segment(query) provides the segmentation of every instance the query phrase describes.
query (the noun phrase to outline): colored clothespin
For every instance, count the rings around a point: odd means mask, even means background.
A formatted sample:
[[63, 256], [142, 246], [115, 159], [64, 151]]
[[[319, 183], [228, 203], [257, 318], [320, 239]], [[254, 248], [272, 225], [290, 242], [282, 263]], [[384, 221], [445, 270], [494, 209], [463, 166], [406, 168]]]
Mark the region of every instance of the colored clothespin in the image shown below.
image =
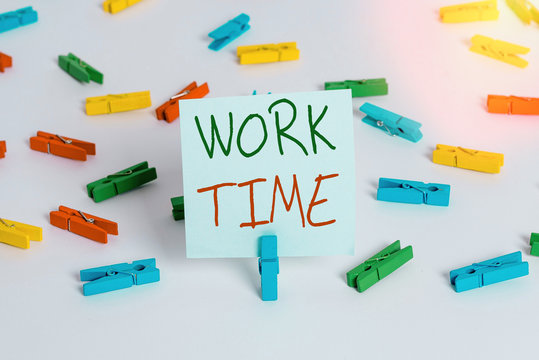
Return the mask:
[[279, 259], [277, 253], [277, 236], [271, 235], [260, 237], [260, 256], [258, 260], [259, 270], [261, 277], [261, 296], [263, 301], [273, 301], [278, 299], [277, 275], [279, 274]]
[[127, 263], [123, 263], [112, 265], [93, 268], [80, 271], [80, 277], [81, 281], [90, 281], [83, 285], [83, 295], [88, 296], [111, 291], [129, 288], [134, 285], [141, 285], [160, 281], [160, 272], [156, 265], [155, 257], [150, 259], [134, 261], [131, 264]]
[[531, 249], [530, 254], [534, 256], [539, 256], [539, 233], [531, 233], [530, 240]]
[[108, 12], [112, 14], [115, 14], [141, 1], [142, 0], [106, 0], [103, 4], [103, 8], [105, 12]]
[[433, 162], [438, 164], [489, 173], [499, 173], [501, 167], [504, 163], [504, 155], [500, 153], [495, 153], [475, 150], [445, 145], [438, 144], [436, 148], [433, 152]]
[[413, 253], [412, 246], [408, 246], [401, 250], [399, 239], [393, 243], [361, 264], [346, 273], [347, 283], [349, 287], [356, 287], [359, 292], [363, 292], [364, 291], [396, 270], [413, 258]]
[[12, 67], [12, 57], [8, 55], [1, 52], [0, 53], [0, 72], [2, 72], [3, 73], [7, 67]]
[[[252, 95], [257, 95], [257, 91], [255, 90], [254, 89]], [[269, 94], [271, 94], [271, 92], [266, 93]]]
[[221, 49], [250, 29], [250, 25], [248, 24], [250, 19], [248, 15], [242, 13], [233, 19], [208, 34], [208, 36], [214, 39], [214, 40], [209, 46], [210, 49], [217, 51]]
[[442, 206], [449, 206], [450, 190], [450, 185], [434, 183], [426, 183], [415, 181], [404, 180], [384, 178], [380, 178], [377, 194], [377, 200], [413, 204], [422, 204]]
[[296, 42], [285, 42], [285, 43], [244, 46], [238, 46], [237, 51], [237, 55], [239, 58], [241, 64], [254, 64], [274, 62], [297, 60], [299, 59], [300, 53], [296, 46]]
[[175, 197], [170, 199], [172, 204], [173, 209], [172, 212], [173, 217], [176, 221], [185, 219], [184, 204], [184, 196], [178, 196], [180, 197]]
[[64, 206], [59, 206], [59, 211], [50, 211], [50, 221], [51, 225], [84, 237], [103, 243], [108, 243], [107, 234], [118, 235], [118, 224], [114, 222], [85, 213], [79, 210], [75, 210]]
[[385, 78], [380, 78], [376, 79], [352, 80], [346, 80], [343, 82], [325, 82], [325, 90], [352, 89], [352, 97], [363, 97], [367, 96], [388, 95], [388, 85]]
[[530, 2], [526, 0], [506, 0], [508, 5], [522, 21], [529, 25], [532, 20], [539, 24], [539, 10]]
[[30, 248], [30, 241], [42, 241], [42, 228], [17, 222], [5, 219], [0, 218], [0, 243], [3, 243], [21, 248], [27, 249]]
[[499, 16], [499, 12], [497, 8], [497, 0], [487, 0], [489, 1], [484, 1], [468, 3], [444, 7], [440, 8], [440, 15], [442, 23], [457, 23], [492, 20], [497, 20]]
[[517, 114], [528, 115], [539, 115], [539, 98], [522, 97], [514, 96], [508, 96], [488, 95], [487, 104], [488, 112], [493, 113]]
[[151, 103], [150, 91], [139, 92], [93, 97], [86, 98], [86, 111], [87, 115], [97, 115], [120, 112], [128, 111], [150, 107]]
[[529, 48], [503, 41], [494, 39], [480, 35], [476, 35], [471, 38], [472, 45], [469, 50], [489, 57], [490, 57], [503, 62], [523, 68], [524, 68], [528, 65], [527, 61], [516, 55], [519, 54], [527, 54], [530, 50]]
[[7, 153], [7, 148], [6, 141], [0, 141], [0, 158], [4, 158], [5, 156], [6, 151]]
[[361, 120], [365, 123], [374, 127], [378, 128], [392, 136], [399, 136], [407, 140], [414, 142], [418, 142], [423, 136], [419, 129], [423, 124], [381, 108], [369, 103], [365, 103], [358, 109], [368, 115]]
[[0, 33], [17, 28], [18, 27], [31, 24], [37, 22], [38, 18], [38, 13], [31, 8], [33, 7], [25, 7], [15, 11], [7, 12], [0, 14]]
[[88, 184], [87, 189], [88, 195], [97, 203], [141, 186], [142, 185], [154, 180], [158, 178], [155, 167], [149, 168], [148, 163], [145, 161], [106, 177]]
[[175, 95], [171, 97], [169, 101], [160, 106], [156, 109], [156, 113], [158, 120], [164, 120], [170, 123], [179, 117], [179, 101], [181, 100], [202, 98], [209, 93], [208, 83], [205, 83], [200, 86], [194, 81]]
[[70, 53], [66, 56], [61, 54], [58, 58], [58, 63], [59, 67], [65, 71], [74, 78], [82, 82], [90, 83], [90, 80], [103, 85], [103, 74], [83, 61], [72, 53]]
[[76, 139], [44, 132], [38, 131], [36, 136], [30, 138], [30, 148], [34, 150], [76, 160], [85, 161], [87, 160], [87, 155], [95, 155], [96, 151], [95, 144]]
[[521, 251], [513, 253], [488, 260], [479, 263], [475, 263], [469, 266], [454, 270], [450, 272], [450, 281], [456, 292], [461, 292], [489, 285], [527, 275], [529, 274], [528, 262], [523, 262]]

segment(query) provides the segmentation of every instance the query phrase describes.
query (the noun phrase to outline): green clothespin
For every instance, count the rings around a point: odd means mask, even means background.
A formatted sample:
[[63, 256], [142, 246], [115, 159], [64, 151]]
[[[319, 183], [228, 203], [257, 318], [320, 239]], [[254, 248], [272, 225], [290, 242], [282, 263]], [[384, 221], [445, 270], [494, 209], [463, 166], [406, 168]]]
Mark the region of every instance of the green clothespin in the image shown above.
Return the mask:
[[177, 220], [182, 220], [185, 218], [184, 215], [184, 196], [180, 196], [178, 197], [170, 198], [173, 208], [172, 212], [174, 220], [179, 221]]
[[385, 78], [380, 78], [376, 79], [352, 80], [346, 80], [343, 82], [325, 82], [325, 90], [350, 89], [352, 90], [352, 97], [360, 97], [382, 95], [388, 95], [388, 85]]
[[398, 240], [370, 258], [362, 264], [347, 272], [346, 276], [348, 286], [357, 287], [358, 292], [363, 292], [376, 283], [390, 274], [413, 258], [412, 246], [408, 246], [401, 250], [399, 240]]
[[72, 53], [69, 53], [67, 56], [61, 55], [58, 58], [58, 65], [65, 71], [73, 77], [79, 81], [88, 83], [91, 81], [101, 84], [103, 84], [103, 74], [83, 61]]
[[88, 184], [87, 189], [89, 197], [93, 198], [95, 202], [100, 202], [138, 187], [153, 180], [157, 179], [156, 168], [149, 168], [148, 162], [143, 162], [101, 179]]
[[534, 256], [539, 256], [539, 233], [531, 233], [530, 240], [531, 249], [530, 254]]

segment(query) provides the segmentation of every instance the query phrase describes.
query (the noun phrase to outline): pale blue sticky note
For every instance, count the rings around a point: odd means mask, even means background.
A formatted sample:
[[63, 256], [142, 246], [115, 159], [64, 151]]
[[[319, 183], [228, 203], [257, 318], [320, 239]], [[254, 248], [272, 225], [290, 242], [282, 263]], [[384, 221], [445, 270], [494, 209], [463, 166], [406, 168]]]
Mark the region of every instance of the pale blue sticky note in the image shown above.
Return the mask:
[[258, 238], [263, 235], [276, 235], [278, 239], [278, 256], [312, 256], [346, 254], [352, 255], [354, 251], [356, 213], [354, 144], [351, 90], [314, 92], [184, 100], [180, 101], [181, 136], [185, 209], [186, 247], [187, 257], [259, 257]]

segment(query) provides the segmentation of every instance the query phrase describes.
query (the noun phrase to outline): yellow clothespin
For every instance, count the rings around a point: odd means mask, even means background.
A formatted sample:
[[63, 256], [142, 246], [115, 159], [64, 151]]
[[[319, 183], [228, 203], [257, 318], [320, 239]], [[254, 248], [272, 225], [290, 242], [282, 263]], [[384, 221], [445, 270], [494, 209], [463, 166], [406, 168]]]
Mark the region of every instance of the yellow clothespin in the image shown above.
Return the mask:
[[476, 35], [471, 38], [472, 45], [470, 48], [471, 51], [490, 57], [503, 62], [523, 68], [527, 66], [528, 62], [515, 54], [527, 54], [531, 49], [521, 46], [500, 40], [496, 40], [482, 35]]
[[300, 52], [296, 47], [296, 42], [289, 42], [285, 43], [244, 46], [239, 46], [237, 49], [237, 55], [240, 60], [240, 64], [252, 64], [274, 62], [295, 60], [299, 59]]
[[16, 222], [9, 220], [0, 218], [0, 242], [21, 248], [29, 249], [30, 245], [30, 240], [35, 241], [42, 241], [42, 229], [38, 227]]
[[125, 93], [126, 94], [109, 95], [97, 97], [91, 97], [86, 99], [86, 111], [87, 115], [96, 115], [120, 112], [145, 108], [151, 106], [150, 91], [141, 91], [143, 92]]
[[491, 20], [497, 20], [499, 16], [499, 12], [497, 8], [497, 0], [489, 0], [485, 1], [475, 2], [444, 7], [440, 8], [440, 13], [441, 21], [445, 23], [456, 23]]
[[103, 4], [104, 11], [114, 14], [123, 10], [141, 1], [142, 0], [106, 0]]
[[526, 0], [506, 0], [508, 5], [515, 13], [521, 20], [527, 24], [531, 23], [532, 19], [537, 23], [539, 23], [539, 10], [530, 2]]
[[495, 153], [475, 150], [445, 145], [438, 144], [436, 148], [433, 152], [433, 162], [439, 164], [477, 171], [491, 173], [499, 173], [501, 167], [504, 163], [504, 155], [500, 153]]

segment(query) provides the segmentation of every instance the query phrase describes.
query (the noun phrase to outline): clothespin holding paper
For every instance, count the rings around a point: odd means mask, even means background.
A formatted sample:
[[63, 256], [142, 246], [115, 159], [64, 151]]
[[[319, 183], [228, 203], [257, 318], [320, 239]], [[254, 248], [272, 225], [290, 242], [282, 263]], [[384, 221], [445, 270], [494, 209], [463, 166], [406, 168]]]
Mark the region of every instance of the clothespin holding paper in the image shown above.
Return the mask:
[[497, 0], [486, 0], [488, 1], [483, 1], [467, 3], [456, 5], [448, 6], [440, 8], [440, 18], [443, 23], [457, 23], [492, 20], [497, 20], [499, 16], [499, 12], [497, 8]]
[[532, 115], [539, 115], [539, 98], [524, 97], [514, 96], [508, 96], [488, 95], [487, 104], [488, 112], [493, 113], [511, 114]]
[[487, 152], [446, 145], [438, 144], [436, 148], [433, 152], [433, 162], [438, 164], [472, 170], [490, 173], [499, 173], [504, 163], [504, 155], [500, 153]]
[[30, 241], [42, 241], [42, 228], [9, 220], [0, 218], [0, 243], [3, 243], [21, 248], [28, 249], [30, 246]]
[[106, 0], [103, 4], [103, 8], [105, 12], [108, 12], [112, 14], [115, 14], [143, 0]]
[[529, 25], [532, 20], [537, 23], [539, 23], [539, 11], [530, 1], [526, 0], [506, 0], [507, 4], [520, 19], [525, 23]]
[[135, 110], [150, 107], [151, 103], [150, 91], [139, 92], [93, 97], [86, 98], [86, 111], [87, 115], [99, 115], [120, 112]]
[[160, 281], [160, 272], [156, 265], [156, 260], [154, 258], [144, 260], [134, 261], [131, 264], [127, 263], [123, 263], [112, 265], [93, 268], [80, 271], [80, 277], [81, 281], [89, 281], [83, 285], [83, 295], [88, 296], [121, 289], [129, 288], [135, 285], [147, 284]]
[[34, 23], [38, 21], [38, 16], [37, 12], [32, 9], [32, 7], [26, 7], [15, 11], [7, 12], [0, 14], [0, 33], [20, 27]]
[[3, 73], [7, 67], [12, 67], [12, 57], [8, 55], [1, 52], [0, 53], [0, 72], [2, 72]]
[[6, 151], [7, 153], [7, 148], [6, 141], [0, 141], [0, 158], [4, 158], [5, 156]]
[[413, 142], [418, 142], [423, 136], [420, 130], [421, 123], [417, 122], [369, 103], [365, 103], [358, 109], [367, 115], [361, 120], [365, 123], [381, 130], [392, 136], [398, 136]]
[[44, 132], [42, 131], [38, 131], [36, 136], [30, 138], [30, 148], [33, 150], [50, 154], [75, 160], [86, 161], [87, 159], [87, 155], [96, 155], [96, 148], [94, 143], [92, 143], [76, 139]]
[[90, 83], [90, 80], [103, 85], [103, 74], [83, 61], [72, 53], [70, 53], [66, 56], [61, 54], [58, 58], [58, 63], [59, 67], [65, 71], [74, 78], [82, 82]]
[[500, 61], [522, 68], [524, 68], [528, 65], [527, 61], [519, 57], [518, 54], [527, 54], [530, 50], [529, 48], [503, 41], [494, 39], [480, 35], [476, 35], [471, 38], [472, 45], [470, 51], [487, 56]]
[[173, 122], [173, 121], [179, 117], [179, 101], [183, 100], [203, 98], [205, 96], [209, 93], [209, 90], [207, 82], [197, 87], [197, 83], [194, 81], [187, 86], [178, 93], [170, 98], [171, 99], [160, 106], [156, 110], [156, 115], [158, 120], [164, 120], [169, 123]]
[[250, 29], [250, 25], [248, 24], [250, 19], [247, 14], [242, 13], [233, 19], [208, 34], [208, 36], [215, 40], [208, 46], [211, 50], [217, 51], [221, 49]]
[[384, 178], [380, 178], [377, 194], [377, 200], [384, 201], [404, 203], [415, 204], [422, 204], [442, 206], [449, 206], [450, 190], [450, 185], [434, 183], [426, 183], [414, 181], [394, 179]]
[[380, 78], [376, 79], [350, 80], [346, 80], [343, 82], [325, 82], [325, 90], [352, 89], [352, 97], [363, 97], [367, 96], [388, 95], [388, 85], [385, 78]]
[[299, 49], [297, 49], [296, 42], [288, 42], [284, 43], [243, 46], [238, 46], [237, 50], [237, 54], [240, 64], [254, 64], [276, 62], [298, 60], [300, 55]]
[[118, 224], [109, 220], [97, 217], [93, 215], [85, 213], [79, 210], [75, 210], [64, 206], [59, 206], [58, 211], [50, 211], [50, 224], [73, 233], [93, 240], [99, 242], [104, 243], [108, 243], [107, 234], [118, 235]]
[[475, 263], [469, 266], [454, 270], [450, 272], [450, 281], [456, 292], [461, 292], [478, 288], [500, 282], [528, 275], [529, 271], [528, 262], [523, 262], [521, 251], [513, 253], [488, 260], [479, 263]]
[[346, 273], [347, 282], [348, 286], [357, 288], [358, 292], [363, 292], [399, 268], [413, 258], [413, 253], [412, 246], [408, 246], [401, 250], [399, 239], [361, 264]]
[[172, 208], [172, 213], [174, 220], [178, 221], [179, 220], [184, 220], [185, 218], [184, 200], [184, 196], [178, 196], [180, 197], [175, 197], [170, 199], [172, 204], [173, 210]]
[[139, 187], [144, 184], [157, 179], [157, 175], [155, 167], [149, 169], [148, 162], [143, 162], [88, 184], [87, 189], [88, 195], [96, 202], [100, 202]]
[[261, 277], [261, 296], [263, 301], [273, 301], [278, 299], [278, 288], [277, 279], [279, 272], [279, 260], [277, 250], [277, 236], [271, 235], [260, 237], [260, 256], [258, 260], [259, 270]]

